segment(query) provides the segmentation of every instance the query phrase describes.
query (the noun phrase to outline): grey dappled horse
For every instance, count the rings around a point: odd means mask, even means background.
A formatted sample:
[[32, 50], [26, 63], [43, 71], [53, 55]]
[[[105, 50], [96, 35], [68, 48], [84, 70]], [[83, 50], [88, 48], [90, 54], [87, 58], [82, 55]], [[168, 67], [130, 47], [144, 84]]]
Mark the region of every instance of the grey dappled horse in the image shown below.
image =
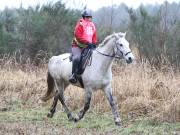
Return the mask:
[[[112, 86], [111, 88], [112, 73], [111, 69], [114, 58], [116, 57], [125, 59], [127, 63], [131, 63], [133, 61], [134, 57], [129, 47], [129, 43], [128, 42], [125, 38], [126, 33], [115, 33], [111, 35], [105, 38], [105, 39], [93, 52], [92, 57], [92, 61], [91, 66], [87, 66], [82, 76], [83, 84], [84, 82], [85, 100], [84, 107], [80, 111], [77, 116], [77, 118], [74, 118], [65, 103], [64, 98], [64, 92], [67, 86], [70, 84], [68, 80], [72, 72], [72, 62], [70, 62], [68, 58], [71, 55], [68, 53], [57, 56], [53, 56], [49, 61], [48, 68], [48, 75], [47, 79], [48, 87], [47, 92], [43, 98], [41, 100], [46, 101], [54, 96], [54, 100], [49, 113], [48, 112], [48, 117], [52, 117], [55, 112], [56, 107], [58, 99], [60, 100], [64, 109], [67, 114], [68, 119], [76, 122], [83, 118], [84, 115], [89, 108], [92, 94], [93, 90], [102, 89], [104, 92], [108, 100], [111, 107], [114, 119], [116, 125], [121, 125], [121, 121], [116, 104], [115, 103], [112, 96]], [[78, 83], [74, 84], [73, 85], [80, 87], [82, 86]]]

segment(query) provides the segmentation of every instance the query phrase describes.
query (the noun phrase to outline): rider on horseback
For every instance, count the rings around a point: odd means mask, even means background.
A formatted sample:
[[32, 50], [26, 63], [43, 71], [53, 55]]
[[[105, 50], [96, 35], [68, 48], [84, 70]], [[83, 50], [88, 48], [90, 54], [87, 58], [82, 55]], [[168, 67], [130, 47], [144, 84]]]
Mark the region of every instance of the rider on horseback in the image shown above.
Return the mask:
[[72, 42], [72, 63], [73, 61], [72, 68], [72, 75], [69, 80], [72, 83], [76, 83], [77, 81], [76, 76], [78, 71], [78, 67], [80, 63], [81, 55], [82, 50], [86, 48], [87, 46], [90, 49], [92, 49], [96, 47], [96, 45], [95, 45], [97, 41], [96, 36], [96, 28], [93, 22], [92, 21], [92, 15], [90, 11], [85, 9], [82, 13], [82, 18], [78, 20], [78, 21], [75, 27], [74, 32], [74, 38]]

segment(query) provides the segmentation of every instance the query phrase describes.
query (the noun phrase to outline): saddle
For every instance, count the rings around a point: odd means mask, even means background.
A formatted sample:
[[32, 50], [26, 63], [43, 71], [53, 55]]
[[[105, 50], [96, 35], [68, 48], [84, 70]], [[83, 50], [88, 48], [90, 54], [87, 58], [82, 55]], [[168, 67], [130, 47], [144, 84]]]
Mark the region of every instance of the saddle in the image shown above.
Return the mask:
[[[86, 48], [84, 49], [83, 50], [81, 54], [80, 62], [79, 63], [78, 67], [77, 71], [78, 69], [77, 74], [79, 75], [83, 74], [83, 73], [85, 69], [88, 64], [91, 65], [92, 57], [91, 58], [92, 54], [92, 51], [93, 53], [92, 49]], [[73, 57], [71, 53], [71, 56], [69, 58], [70, 61], [72, 61], [72, 57]]]

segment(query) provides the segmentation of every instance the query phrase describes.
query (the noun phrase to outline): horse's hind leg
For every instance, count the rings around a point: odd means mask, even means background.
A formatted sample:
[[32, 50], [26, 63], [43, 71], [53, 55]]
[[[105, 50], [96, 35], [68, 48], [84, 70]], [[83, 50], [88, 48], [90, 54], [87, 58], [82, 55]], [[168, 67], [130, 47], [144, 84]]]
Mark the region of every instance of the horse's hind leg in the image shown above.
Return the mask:
[[59, 99], [66, 113], [69, 120], [70, 121], [75, 121], [75, 120], [72, 115], [70, 111], [66, 105], [65, 103], [63, 91], [61, 91], [59, 97]]
[[57, 102], [59, 98], [60, 93], [62, 90], [64, 86], [62, 82], [62, 80], [54, 80], [55, 87], [56, 89], [56, 93], [55, 93], [53, 102], [51, 106], [50, 112], [48, 113], [47, 117], [52, 118], [55, 112], [57, 104]]
[[90, 88], [88, 89], [86, 89], [85, 92], [85, 101], [84, 108], [81, 110], [80, 111], [78, 114], [78, 118], [75, 119], [75, 123], [76, 122], [83, 118], [87, 110], [89, 109], [90, 105], [91, 98], [92, 94], [92, 89]]
[[54, 98], [54, 100], [49, 113], [48, 113], [47, 117], [52, 118], [55, 112], [57, 103], [59, 96], [58, 91], [56, 91]]
[[66, 113], [68, 118], [70, 121], [74, 121], [76, 119], [73, 118], [71, 113], [67, 106], [66, 106], [64, 98], [64, 93], [65, 89], [68, 85], [69, 84], [62, 80], [56, 83], [57, 85], [57, 87], [59, 91], [58, 90], [58, 95], [56, 99], [57, 101], [59, 99]]

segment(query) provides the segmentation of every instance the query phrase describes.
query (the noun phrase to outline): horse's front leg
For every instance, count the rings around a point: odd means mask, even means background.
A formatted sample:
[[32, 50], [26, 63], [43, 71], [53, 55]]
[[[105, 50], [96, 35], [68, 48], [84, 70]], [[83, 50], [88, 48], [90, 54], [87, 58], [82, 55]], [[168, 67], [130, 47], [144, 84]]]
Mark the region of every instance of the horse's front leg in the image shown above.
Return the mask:
[[92, 89], [91, 88], [87, 88], [85, 91], [85, 102], [84, 106], [80, 111], [78, 114], [78, 118], [75, 119], [76, 122], [83, 118], [83, 117], [88, 109], [89, 109], [90, 105], [91, 98], [92, 94]]
[[110, 83], [109, 85], [108, 85], [104, 88], [105, 94], [108, 100], [111, 107], [112, 112], [113, 114], [114, 120], [116, 125], [121, 126], [121, 120], [118, 112], [117, 105], [116, 105], [112, 96], [112, 88]]

